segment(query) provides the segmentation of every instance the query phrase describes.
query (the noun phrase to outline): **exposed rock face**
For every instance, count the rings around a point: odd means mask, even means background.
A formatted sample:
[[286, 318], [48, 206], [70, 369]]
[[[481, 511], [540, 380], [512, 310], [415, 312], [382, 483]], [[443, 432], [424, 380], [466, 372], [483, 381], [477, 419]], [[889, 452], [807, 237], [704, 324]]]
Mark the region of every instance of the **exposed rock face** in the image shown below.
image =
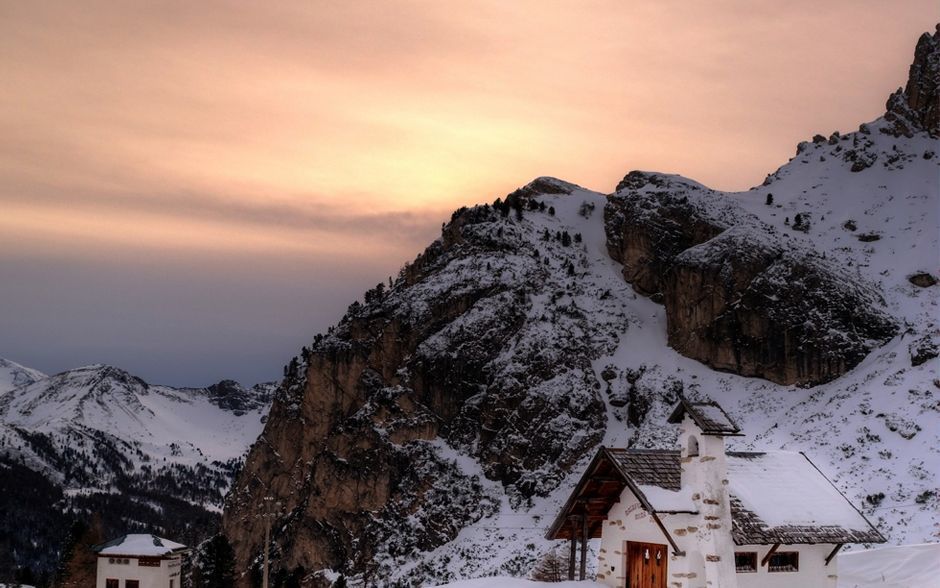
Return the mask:
[[256, 384], [249, 389], [234, 380], [223, 380], [205, 388], [205, 393], [213, 404], [238, 416], [270, 405], [277, 383], [268, 383]]
[[[609, 255], [623, 265], [623, 276], [640, 294], [651, 295], [662, 292], [662, 279], [675, 257], [689, 247], [708, 241], [732, 225], [741, 214], [728, 199], [719, 196], [698, 183], [681, 177], [637, 171], [632, 171], [620, 182], [604, 211]], [[690, 201], [689, 194], [693, 194], [697, 197]]]
[[714, 368], [788, 384], [815, 385], [837, 377], [853, 367], [878, 344], [892, 337], [898, 328], [882, 308], [883, 303], [875, 289], [824, 260], [799, 241], [789, 238], [744, 212], [735, 202], [695, 183], [673, 177], [631, 172], [610, 199], [604, 214], [610, 254], [624, 264], [624, 275], [641, 294], [661, 293], [668, 319], [668, 340], [671, 347]]
[[914, 132], [926, 131], [933, 137], [940, 137], [940, 70], [940, 24], [932, 35], [925, 33], [920, 37], [915, 50], [914, 60], [910, 67], [908, 81], [904, 89], [899, 89], [888, 98], [886, 119], [892, 123], [891, 130], [896, 134], [911, 136]]
[[[289, 367], [290, 374], [276, 397], [266, 429], [252, 449], [224, 512], [224, 528], [243, 567], [260, 552], [261, 524], [254, 516], [267, 493], [283, 501], [284, 513], [277, 524], [278, 568], [290, 571], [330, 568], [363, 578], [386, 576], [395, 559], [451, 540], [461, 528], [498, 508], [481, 475], [467, 475], [454, 463], [454, 448], [477, 462], [480, 473], [503, 486], [516, 504], [554, 489], [575, 462], [599, 442], [605, 427], [604, 403], [590, 362], [603, 351], [611, 352], [628, 320], [587, 281], [578, 279], [578, 267], [584, 263], [582, 249], [539, 229], [536, 224], [485, 206], [457, 211], [436, 242], [403, 271], [391, 288], [378, 287], [366, 294], [367, 304], [354, 303], [338, 326]], [[549, 225], [555, 219], [527, 202], [538, 195], [575, 192], [574, 185], [543, 178], [514, 193], [534, 215]], [[590, 317], [581, 309], [594, 306]]]

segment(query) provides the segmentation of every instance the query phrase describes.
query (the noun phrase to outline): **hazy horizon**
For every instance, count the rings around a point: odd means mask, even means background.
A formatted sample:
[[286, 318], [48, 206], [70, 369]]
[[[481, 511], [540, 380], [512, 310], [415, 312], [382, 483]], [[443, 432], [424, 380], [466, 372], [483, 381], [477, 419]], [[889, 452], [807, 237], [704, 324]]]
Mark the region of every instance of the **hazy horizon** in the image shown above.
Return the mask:
[[758, 184], [815, 133], [846, 132], [881, 115], [889, 93], [904, 83], [918, 35], [935, 28], [935, 2], [913, 1], [900, 6], [877, 2], [789, 3], [722, 1], [707, 6], [674, 2], [504, 3], [488, 0], [460, 9], [434, 2], [336, 4], [323, 2], [270, 3], [160, 2], [18, 3], [1, 8], [0, 65], [6, 73], [0, 112], [0, 356], [51, 373], [91, 363], [113, 363], [152, 383], [201, 386], [229, 377], [247, 384], [279, 378], [281, 365], [341, 316], [348, 304], [421, 252], [456, 207], [495, 200], [537, 176], [552, 175], [606, 193], [632, 168], [679, 173], [718, 189], [743, 190]]

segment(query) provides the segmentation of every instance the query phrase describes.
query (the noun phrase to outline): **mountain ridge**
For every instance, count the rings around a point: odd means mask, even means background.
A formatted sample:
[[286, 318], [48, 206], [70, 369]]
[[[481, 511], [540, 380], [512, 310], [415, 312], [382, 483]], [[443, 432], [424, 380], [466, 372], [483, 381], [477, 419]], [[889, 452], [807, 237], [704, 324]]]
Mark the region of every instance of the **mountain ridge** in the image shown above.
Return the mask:
[[[549, 546], [541, 536], [542, 520], [553, 515], [583, 460], [599, 444], [662, 448], [674, 442], [675, 431], [661, 424], [677, 394], [714, 397], [748, 428], [751, 436], [736, 447], [804, 448], [894, 541], [923, 540], [935, 532], [937, 498], [929, 488], [938, 439], [929, 424], [938, 412], [931, 366], [908, 353], [911, 340], [935, 342], [937, 287], [919, 287], [910, 276], [935, 272], [937, 169], [930, 117], [907, 117], [909, 135], [899, 132], [889, 114], [846, 135], [818, 136], [798, 146], [797, 155], [748, 192], [722, 193], [673, 175], [630, 172], [611, 197], [541, 177], [492, 204], [457, 210], [438, 238], [386, 288], [378, 285], [290, 363], [267, 422], [226, 502], [222, 527], [233, 543], [243, 572], [258, 559], [259, 523], [253, 516], [265, 495], [286, 504], [274, 536], [276, 568], [320, 586], [338, 572], [364, 584], [409, 585], [498, 573], [523, 574]], [[598, 207], [651, 233], [666, 226], [676, 245], [658, 267], [634, 273], [610, 257], [611, 239]], [[664, 198], [689, 206], [688, 191], [713, 194], [699, 204], [704, 216], [646, 220], [617, 208], [617, 198], [636, 205], [636, 192], [654, 181], [651, 205]], [[689, 326], [682, 323], [683, 299], [701, 293], [712, 293], [694, 307], [707, 310]], [[914, 62], [935, 63], [935, 35], [919, 42]], [[657, 237], [631, 263], [643, 268], [666, 242]], [[455, 507], [444, 514], [438, 487], [447, 487]], [[768, 226], [756, 242], [746, 228]], [[703, 221], [734, 211], [720, 226]], [[753, 248], [754, 242], [768, 244], [769, 256]], [[794, 341], [772, 339], [793, 330]], [[916, 108], [933, 108], [935, 93], [927, 101]], [[675, 331], [701, 346], [685, 345]]]
[[101, 513], [105, 531], [116, 534], [132, 529], [164, 531], [194, 544], [214, 533], [223, 497], [248, 446], [260, 431], [275, 384], [258, 384], [249, 390], [229, 380], [207, 388], [179, 389], [151, 384], [117, 367], [97, 363], [48, 376], [30, 369], [29, 373], [43, 376], [0, 392], [0, 469], [11, 475], [4, 489], [4, 500], [15, 506], [15, 516], [4, 517], [1, 533], [11, 539], [0, 543], [0, 561], [13, 560], [9, 567], [30, 567], [37, 573], [52, 570], [63, 539], [55, 530], [69, 527], [71, 520]]

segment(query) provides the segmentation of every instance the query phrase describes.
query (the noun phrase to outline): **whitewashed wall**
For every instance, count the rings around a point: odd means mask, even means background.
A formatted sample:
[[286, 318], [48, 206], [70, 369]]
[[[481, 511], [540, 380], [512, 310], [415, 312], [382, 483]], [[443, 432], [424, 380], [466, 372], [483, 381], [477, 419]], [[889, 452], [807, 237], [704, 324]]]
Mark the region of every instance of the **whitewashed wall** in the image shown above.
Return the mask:
[[173, 588], [180, 588], [180, 568], [181, 562], [179, 556], [172, 559], [163, 559], [159, 567], [139, 566], [137, 558], [120, 558], [128, 560], [128, 564], [109, 563], [110, 556], [99, 556], [97, 564], [97, 575], [96, 588], [106, 588], [106, 579], [111, 578], [118, 579], [120, 588], [125, 588], [125, 580], [139, 580], [141, 588], [169, 588], [171, 579], [173, 582]]
[[[834, 588], [836, 584], [835, 561], [825, 567], [825, 559], [834, 545], [781, 546], [780, 551], [796, 551], [800, 553], [799, 572], [770, 572], [759, 563], [771, 546], [736, 547], [731, 537], [730, 501], [727, 490], [727, 469], [723, 437], [704, 436], [687, 415], [680, 427], [679, 441], [681, 452], [682, 482], [684, 488], [693, 487], [692, 497], [699, 514], [662, 514], [659, 518], [685, 556], [674, 556], [665, 536], [650, 514], [646, 512], [628, 487], [624, 490], [619, 501], [612, 507], [604, 524], [599, 551], [597, 582], [612, 587], [624, 587], [626, 574], [626, 543], [630, 541], [663, 544], [669, 549], [667, 586], [673, 588]], [[736, 573], [734, 551], [756, 551], [759, 571], [755, 573]], [[694, 437], [698, 448], [698, 455], [689, 455], [690, 437]]]

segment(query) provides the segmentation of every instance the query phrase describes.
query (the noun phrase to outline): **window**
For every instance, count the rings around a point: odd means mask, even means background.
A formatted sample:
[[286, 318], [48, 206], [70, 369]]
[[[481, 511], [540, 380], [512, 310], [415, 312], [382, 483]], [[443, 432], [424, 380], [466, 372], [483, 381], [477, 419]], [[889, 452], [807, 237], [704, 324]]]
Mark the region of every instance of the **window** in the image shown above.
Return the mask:
[[174, 579], [170, 579], [169, 582], [169, 588], [174, 588], [175, 586], [175, 581]]
[[105, 583], [106, 588], [119, 588], [119, 580], [117, 579], [110, 578], [106, 579], [106, 585]]
[[138, 580], [126, 580], [125, 583], [125, 588], [139, 588], [139, 584], [140, 584]]
[[793, 572], [798, 571], [799, 565], [799, 552], [776, 552], [771, 555], [769, 560], [768, 567], [768, 572]]
[[757, 552], [735, 552], [735, 562], [736, 572], [741, 573], [757, 572]]
[[138, 566], [149, 567], [161, 567], [161, 558], [157, 557], [142, 557], [138, 559]]
[[695, 436], [690, 436], [688, 440], [688, 457], [694, 457], [699, 455], [699, 444]]

